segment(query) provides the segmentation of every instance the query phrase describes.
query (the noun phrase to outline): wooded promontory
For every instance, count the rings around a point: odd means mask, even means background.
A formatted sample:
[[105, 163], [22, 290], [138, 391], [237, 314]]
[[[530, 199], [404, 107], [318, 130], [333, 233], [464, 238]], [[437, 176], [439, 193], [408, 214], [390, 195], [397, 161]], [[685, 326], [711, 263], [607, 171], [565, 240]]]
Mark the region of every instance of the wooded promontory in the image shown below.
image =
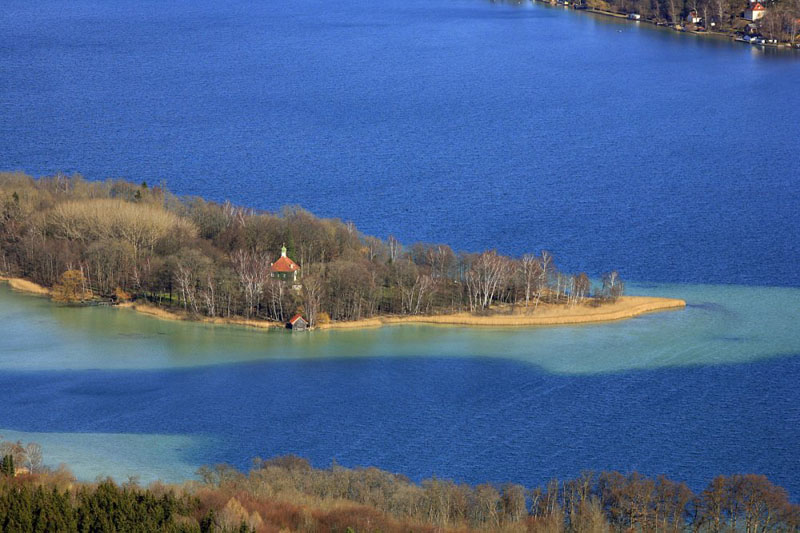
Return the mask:
[[505, 312], [535, 314], [541, 306], [597, 306], [620, 298], [624, 285], [614, 270], [602, 275], [602, 283], [594, 288], [587, 274], [561, 272], [548, 251], [511, 258], [489, 250], [481, 253], [456, 253], [448, 245], [416, 243], [406, 247], [391, 236], [384, 240], [360, 233], [352, 223], [319, 218], [300, 208], [286, 207], [277, 214], [171, 194], [165, 187], [118, 180], [88, 181], [78, 175], [35, 178], [21, 173], [0, 173], [0, 275], [23, 278], [51, 289], [52, 298], [65, 302], [100, 301], [119, 302], [134, 300], [199, 317], [238, 317], [283, 323], [300, 313], [312, 326], [332, 321], [350, 321], [385, 315], [402, 316]]

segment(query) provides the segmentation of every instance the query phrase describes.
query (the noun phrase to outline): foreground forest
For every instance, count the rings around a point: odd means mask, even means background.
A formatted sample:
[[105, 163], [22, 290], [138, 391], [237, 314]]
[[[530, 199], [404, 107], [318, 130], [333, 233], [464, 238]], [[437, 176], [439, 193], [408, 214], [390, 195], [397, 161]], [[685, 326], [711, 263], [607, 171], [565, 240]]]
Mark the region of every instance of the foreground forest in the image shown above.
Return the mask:
[[[603, 275], [602, 286], [593, 289], [587, 274], [567, 274], [557, 270], [553, 257], [547, 251], [514, 259], [489, 251], [482, 253], [456, 253], [447, 245], [416, 244], [406, 247], [390, 236], [386, 241], [362, 234], [350, 223], [316, 217], [300, 208], [285, 208], [278, 214], [172, 195], [163, 187], [117, 180], [90, 183], [78, 175], [35, 178], [19, 173], [0, 173], [0, 274], [27, 279], [53, 289], [53, 298], [65, 301], [121, 301], [136, 299], [199, 316], [261, 319], [282, 322], [299, 312], [313, 325], [330, 321], [357, 320], [384, 314], [409, 315], [467, 312], [486, 313], [495, 305], [534, 313], [541, 303], [570, 305], [587, 304], [597, 305], [619, 298], [624, 286], [615, 271]], [[270, 268], [285, 244], [287, 255], [299, 264], [301, 276], [296, 283], [271, 277]]]
[[[133, 480], [119, 485], [110, 480], [79, 484], [63, 466], [54, 472], [41, 466], [40, 450], [34, 445], [0, 441], [0, 531], [15, 532], [253, 532], [306, 531], [331, 532], [389, 532], [497, 531], [520, 532], [700, 531], [793, 532], [800, 530], [800, 506], [790, 503], [786, 491], [759, 475], [717, 476], [701, 493], [695, 493], [684, 484], [662, 477], [654, 479], [636, 474], [625, 475], [617, 472], [587, 472], [572, 481], [551, 481], [547, 486], [530, 489], [514, 484], [472, 486], [434, 478], [415, 484], [404, 477], [373, 468], [348, 469], [335, 465], [328, 469], [315, 469], [305, 460], [292, 456], [256, 461], [247, 475], [225, 465], [200, 468], [200, 480], [177, 485], [152, 484], [144, 489]], [[31, 446], [39, 453], [33, 461], [26, 455]], [[25, 473], [15, 471], [15, 464], [24, 465]]]

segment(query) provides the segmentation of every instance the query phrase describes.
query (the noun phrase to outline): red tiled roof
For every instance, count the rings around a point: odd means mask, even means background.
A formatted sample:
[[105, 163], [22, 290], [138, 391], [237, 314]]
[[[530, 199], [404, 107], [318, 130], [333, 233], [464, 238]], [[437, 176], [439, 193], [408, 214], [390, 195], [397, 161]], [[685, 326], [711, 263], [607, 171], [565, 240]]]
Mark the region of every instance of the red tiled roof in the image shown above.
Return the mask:
[[300, 314], [295, 314], [289, 321], [289, 323], [293, 325], [300, 319], [302, 319], [302, 315]]
[[270, 270], [273, 272], [292, 272], [300, 270], [299, 266], [286, 256], [282, 256], [270, 266]]
[[750, 8], [754, 11], [760, 11], [765, 9], [763, 5], [759, 2], [757, 2]]

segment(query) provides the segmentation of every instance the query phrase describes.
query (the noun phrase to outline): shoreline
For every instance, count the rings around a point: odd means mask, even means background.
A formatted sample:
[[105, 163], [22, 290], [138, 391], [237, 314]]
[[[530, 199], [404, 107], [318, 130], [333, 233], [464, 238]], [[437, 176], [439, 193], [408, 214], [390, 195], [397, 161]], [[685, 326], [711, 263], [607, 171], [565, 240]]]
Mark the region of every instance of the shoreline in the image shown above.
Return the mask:
[[791, 42], [769, 43], [752, 43], [741, 41], [738, 37], [741, 32], [733, 31], [721, 31], [711, 30], [699, 31], [695, 29], [687, 29], [682, 26], [676, 26], [670, 23], [661, 23], [653, 19], [645, 19], [633, 20], [629, 18], [627, 13], [606, 10], [590, 7], [576, 8], [569, 4], [565, 4], [561, 1], [545, 0], [532, 0], [532, 2], [547, 5], [554, 7], [564, 7], [574, 11], [579, 11], [606, 17], [625, 20], [629, 22], [649, 24], [658, 28], [669, 29], [677, 33], [684, 33], [694, 35], [705, 38], [715, 38], [719, 40], [723, 40], [733, 43], [741, 42], [745, 44], [778, 50], [782, 50], [795, 51], [800, 48], [800, 43], [797, 43], [793, 46]]
[[25, 279], [0, 275], [0, 282], [6, 282], [13, 290], [30, 294], [45, 296], [49, 296], [51, 292], [50, 289]]
[[[513, 312], [494, 309], [491, 314], [479, 315], [468, 312], [437, 315], [423, 315], [403, 316], [391, 315], [372, 317], [354, 321], [337, 321], [315, 326], [308, 331], [369, 329], [387, 326], [410, 325], [433, 325], [451, 327], [497, 327], [508, 328], [531, 327], [547, 327], [614, 322], [633, 318], [646, 314], [685, 309], [686, 303], [683, 299], [639, 296], [623, 296], [616, 302], [593, 306], [589, 303], [570, 306], [563, 304], [541, 304], [535, 313], [525, 313], [522, 307]], [[161, 320], [192, 322], [228, 326], [240, 326], [263, 330], [286, 328], [283, 323], [257, 319], [194, 316], [161, 308], [147, 303], [126, 302], [112, 307], [131, 310]]]
[[[318, 325], [311, 330], [366, 329], [387, 326], [414, 324], [460, 327], [538, 327], [591, 324], [620, 321], [652, 313], [684, 309], [687, 304], [683, 299], [639, 296], [622, 296], [616, 302], [593, 306], [591, 302], [570, 306], [563, 304], [540, 304], [535, 312], [526, 313], [524, 307], [510, 308], [494, 308], [487, 314], [482, 315], [465, 312], [437, 315], [418, 315], [404, 316], [390, 315], [367, 318], [355, 321], [341, 321]], [[109, 307], [131, 310], [161, 320], [192, 322], [217, 325], [240, 326], [262, 330], [284, 329], [284, 323], [255, 319], [195, 316], [162, 308], [148, 303], [124, 302]], [[6, 282], [14, 290], [40, 296], [48, 296], [51, 290], [25, 279], [0, 275], [0, 282]]]
[[129, 302], [125, 302], [111, 306], [113, 308], [127, 309], [155, 318], [163, 320], [175, 321], [194, 322], [207, 324], [220, 325], [242, 326], [259, 329], [284, 328], [284, 324], [265, 320], [241, 318], [211, 317], [203, 316], [193, 316], [187, 313], [177, 312], [146, 303]]
[[545, 304], [541, 304], [535, 313], [526, 314], [523, 308], [518, 308], [515, 312], [501, 311], [486, 315], [478, 315], [467, 312], [438, 315], [391, 316], [374, 317], [356, 321], [334, 322], [317, 326], [321, 330], [374, 328], [389, 325], [418, 324], [464, 327], [541, 327], [600, 323], [620, 321], [651, 313], [683, 309], [687, 306], [685, 300], [672, 298], [637, 296], [623, 296], [616, 302], [603, 304], [596, 307], [586, 303], [573, 306]]

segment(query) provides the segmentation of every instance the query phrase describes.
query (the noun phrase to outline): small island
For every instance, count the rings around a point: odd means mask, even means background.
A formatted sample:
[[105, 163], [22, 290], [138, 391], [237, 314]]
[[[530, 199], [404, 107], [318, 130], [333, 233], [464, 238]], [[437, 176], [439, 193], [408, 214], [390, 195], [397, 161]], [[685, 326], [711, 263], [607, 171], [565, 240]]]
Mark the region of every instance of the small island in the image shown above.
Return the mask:
[[684, 300], [624, 295], [624, 284], [616, 270], [602, 274], [600, 283], [594, 286], [586, 273], [565, 273], [558, 269], [549, 251], [512, 258], [490, 251], [479, 253], [456, 253], [448, 245], [417, 243], [406, 247], [393, 237], [384, 240], [360, 233], [353, 224], [334, 219], [321, 219], [300, 208], [285, 208], [277, 214], [171, 194], [163, 185], [154, 187], [121, 180], [90, 182], [77, 175], [36, 178], [20, 173], [0, 173], [0, 277], [16, 289], [48, 295], [55, 301], [71, 304], [100, 304], [131, 308], [160, 318], [235, 324], [262, 328], [315, 329], [347, 328], [416, 323], [464, 326], [548, 326], [621, 320], [647, 313], [685, 307]]

